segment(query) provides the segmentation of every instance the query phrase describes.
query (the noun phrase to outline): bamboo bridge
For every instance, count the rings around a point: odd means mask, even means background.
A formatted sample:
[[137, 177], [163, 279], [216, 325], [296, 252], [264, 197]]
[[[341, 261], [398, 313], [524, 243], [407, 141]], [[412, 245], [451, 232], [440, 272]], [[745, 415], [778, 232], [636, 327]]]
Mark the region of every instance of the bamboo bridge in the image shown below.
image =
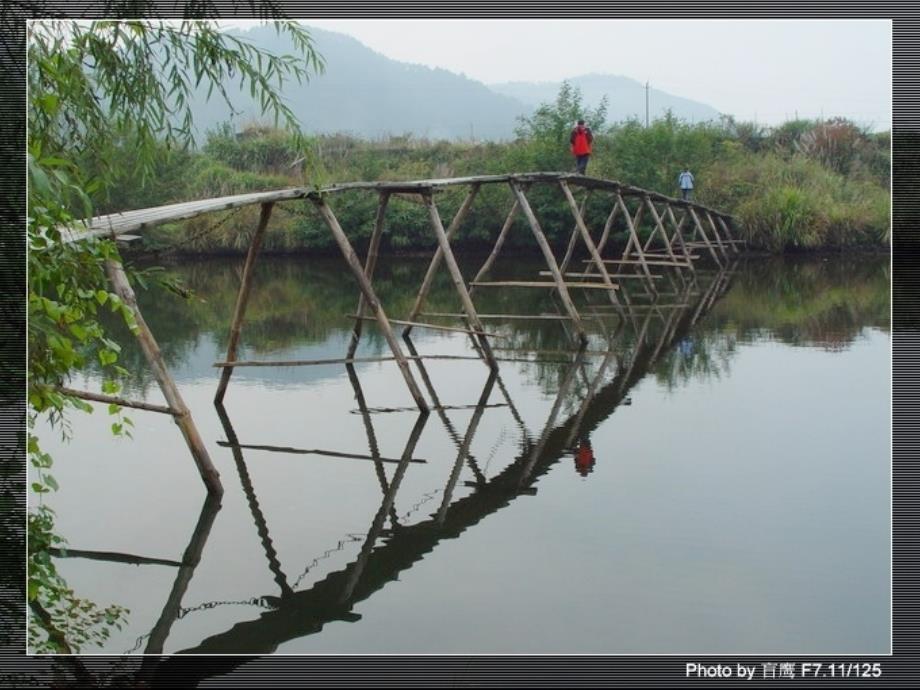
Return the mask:
[[[681, 287], [695, 284], [698, 261], [712, 262], [719, 271], [728, 268], [744, 246], [731, 215], [699, 204], [610, 180], [565, 173], [541, 172], [408, 181], [342, 183], [320, 189], [294, 188], [200, 200], [95, 217], [78, 227], [62, 229], [62, 241], [71, 242], [96, 238], [131, 239], [130, 233], [169, 223], [246, 206], [260, 206], [259, 220], [251, 237], [229, 333], [226, 357], [213, 365], [221, 371], [214, 402], [221, 405], [234, 369], [247, 366], [305, 366], [394, 360], [419, 411], [426, 414], [431, 408], [409, 365], [438, 355], [419, 356], [412, 346], [410, 334], [415, 327], [468, 334], [476, 356], [496, 372], [502, 352], [490, 342], [500, 336], [485, 329], [483, 322], [492, 319], [553, 319], [572, 329], [572, 351], [584, 351], [588, 344], [587, 320], [617, 317], [621, 326], [629, 320], [635, 326], [642, 312], [687, 306], [661, 304], [659, 297], [679, 294]], [[276, 204], [307, 202], [325, 222], [360, 289], [351, 341], [344, 358], [302, 361], [239, 361], [238, 348], [259, 252]], [[406, 199], [424, 206], [436, 247], [412, 307], [404, 319], [392, 319], [374, 290], [373, 279], [390, 199]], [[65, 388], [66, 393], [88, 399], [172, 415], [181, 431], [209, 493], [218, 497], [223, 491], [218, 474], [183, 399], [161, 355], [155, 338], [143, 318], [132, 287], [120, 262], [109, 259], [105, 268], [116, 292], [133, 313], [142, 350], [168, 403], [164, 406]], [[508, 188], [510, 207], [489, 255], [472, 278], [466, 279], [459, 268], [451, 243], [463, 225], [481, 190], [488, 186]], [[545, 261], [546, 269], [529, 281], [486, 280], [518, 216], [523, 217]], [[541, 289], [558, 298], [561, 308], [556, 314], [479, 314], [473, 297], [478, 290], [492, 289]], [[377, 195], [376, 210], [367, 254], [363, 264], [334, 212], [332, 201], [346, 191]], [[573, 226], [562, 258], [557, 258], [527, 195], [535, 188], [557, 189], [571, 213]], [[463, 308], [459, 313], [425, 313], [424, 304], [443, 263]], [[377, 322], [392, 356], [367, 358], [355, 357], [364, 321]], [[576, 305], [573, 295], [581, 291], [595, 291], [606, 296], [612, 313], [599, 317], [596, 309], [586, 316]], [[466, 192], [461, 204], [445, 228], [434, 195], [451, 188]], [[589, 229], [586, 219], [587, 202], [592, 196], [606, 204], [606, 219], [602, 228]], [[628, 237], [624, 248], [614, 252], [610, 238], [618, 221]], [[461, 323], [451, 326], [422, 320], [426, 318], [453, 319]], [[397, 338], [393, 326], [402, 326], [406, 353]], [[443, 412], [435, 392], [428, 386], [435, 410]], [[674, 292], [662, 292], [658, 284], [667, 282]], [[573, 266], [578, 250], [587, 256]]]

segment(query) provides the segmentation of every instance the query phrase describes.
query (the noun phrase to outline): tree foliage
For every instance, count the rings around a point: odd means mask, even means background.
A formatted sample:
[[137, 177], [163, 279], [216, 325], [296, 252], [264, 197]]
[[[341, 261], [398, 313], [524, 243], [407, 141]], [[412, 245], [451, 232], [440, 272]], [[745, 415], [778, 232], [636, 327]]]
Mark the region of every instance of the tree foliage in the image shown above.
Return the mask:
[[[207, 21], [133, 21], [36, 21], [28, 27], [28, 242], [29, 246], [28, 345], [30, 427], [43, 415], [69, 434], [65, 411], [74, 407], [91, 412], [91, 406], [56, 389], [93, 357], [106, 371], [105, 393], [118, 391], [118, 345], [108, 337], [98, 317], [101, 308], [116, 312], [133, 328], [131, 312], [110, 289], [103, 269], [104, 261], [119, 258], [115, 244], [109, 240], [63, 243], [61, 230], [93, 215], [95, 205], [127, 179], [147, 182], [163, 150], [185, 150], [192, 142], [193, 121], [188, 99], [194, 89], [201, 87], [226, 99], [225, 80], [235, 78], [259, 100], [264, 111], [297, 132], [297, 121], [280, 96], [286, 79], [302, 80], [324, 66], [307, 32], [296, 23], [276, 22], [276, 30], [293, 38], [299, 55], [274, 56], [220, 31], [216, 23]], [[52, 461], [30, 433], [28, 448], [37, 505], [30, 513], [28, 598], [33, 614], [29, 634], [34, 649], [53, 652], [105, 638], [107, 626], [118, 622], [123, 612], [115, 606], [103, 610], [74, 596], [55, 570], [47, 549], [62, 542], [54, 533], [53, 511], [42, 502], [42, 495], [58, 488], [50, 472]], [[129, 432], [130, 421], [118, 419], [111, 427], [116, 434]], [[131, 157], [121, 154], [129, 141]], [[142, 285], [145, 276], [133, 273]]]

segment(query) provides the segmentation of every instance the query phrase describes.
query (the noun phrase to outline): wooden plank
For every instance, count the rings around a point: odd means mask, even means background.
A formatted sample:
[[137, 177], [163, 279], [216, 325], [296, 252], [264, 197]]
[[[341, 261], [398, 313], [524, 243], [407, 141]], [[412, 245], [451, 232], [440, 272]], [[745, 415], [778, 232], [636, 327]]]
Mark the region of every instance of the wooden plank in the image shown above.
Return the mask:
[[190, 450], [199, 473], [209, 493], [216, 497], [222, 495], [223, 491], [218, 471], [211, 461], [204, 443], [195, 425], [190, 412], [183, 399], [164, 361], [159, 347], [138, 306], [136, 296], [120, 263], [112, 258], [105, 261], [106, 271], [116, 293], [133, 314], [137, 329], [135, 334], [147, 361], [152, 370], [170, 409], [174, 410], [173, 419], [179, 428]]
[[[246, 309], [248, 304], [254, 272], [254, 267], [274, 204], [267, 203], [262, 205], [259, 222], [251, 240], [244, 265], [241, 282], [233, 315], [228, 342], [226, 361], [233, 361], [237, 355], [237, 349]], [[220, 380], [215, 394], [214, 401], [219, 404], [223, 399], [232, 373], [232, 368], [226, 368], [222, 371]]]
[[[560, 283], [554, 282], [524, 281], [482, 281], [474, 284], [480, 287], [512, 287], [537, 288], [558, 287]], [[561, 284], [567, 288], [602, 289], [608, 290], [620, 288], [616, 285], [611, 286], [603, 283], [589, 283], [563, 282]]]
[[228, 196], [180, 203], [117, 213], [94, 217], [87, 223], [82, 223], [69, 227], [61, 228], [62, 242], [67, 243], [95, 237], [108, 237], [145, 229], [166, 223], [189, 219], [204, 214], [246, 206], [302, 198], [308, 192], [303, 188], [288, 188], [279, 190]]
[[[500, 338], [509, 337], [502, 334], [472, 330], [468, 328], [459, 328], [421, 322], [393, 319], [389, 319], [390, 324], [402, 325], [412, 327], [421, 327], [430, 329], [471, 334], [477, 335], [480, 334]], [[373, 316], [359, 316], [349, 313], [348, 318], [359, 318], [365, 320], [374, 321], [378, 320]]]
[[[304, 449], [292, 447], [236, 443], [228, 441], [218, 441], [218, 445], [226, 447], [292, 454], [316, 455], [347, 459], [372, 460], [389, 463], [399, 464], [403, 459], [377, 457], [369, 455], [349, 453], [320, 449]], [[408, 458], [406, 462], [421, 464], [425, 464], [428, 460], [413, 458]]]

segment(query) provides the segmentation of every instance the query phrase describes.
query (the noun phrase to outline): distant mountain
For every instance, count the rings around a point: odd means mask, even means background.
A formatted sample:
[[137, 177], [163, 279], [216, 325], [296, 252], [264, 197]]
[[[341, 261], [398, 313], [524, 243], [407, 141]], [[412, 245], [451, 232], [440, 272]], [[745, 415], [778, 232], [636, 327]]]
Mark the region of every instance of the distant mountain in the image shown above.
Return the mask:
[[[284, 95], [305, 131], [316, 133], [349, 133], [369, 138], [407, 134], [434, 139], [499, 139], [512, 137], [517, 117], [528, 109], [515, 98], [496, 93], [482, 83], [451, 72], [392, 60], [370, 49], [355, 39], [342, 34], [309, 28], [317, 49], [326, 61], [326, 72], [299, 86], [296, 81], [285, 84]], [[205, 103], [202, 92], [194, 107], [195, 121], [199, 134], [230, 118], [230, 111], [218, 96]], [[261, 48], [280, 54], [295, 52], [289, 38], [277, 36], [273, 28], [260, 26], [249, 30], [233, 32]], [[244, 113], [232, 120], [238, 126], [262, 118], [257, 102], [231, 82], [227, 87], [236, 108]]]
[[[300, 85], [293, 81], [286, 83], [283, 94], [305, 131], [313, 133], [347, 133], [370, 139], [406, 134], [432, 139], [479, 139], [492, 140], [512, 138], [518, 116], [529, 114], [542, 102], [555, 100], [560, 82], [498, 84], [491, 87], [450, 71], [396, 61], [377, 53], [348, 35], [308, 27], [317, 49], [327, 63], [325, 72]], [[632, 79], [608, 75], [587, 75], [569, 80], [581, 88], [587, 104], [594, 106], [605, 93], [610, 95], [609, 121], [616, 121], [634, 115], [644, 119], [645, 100], [644, 85]], [[238, 129], [255, 121], [265, 122], [257, 102], [232, 79], [225, 84], [238, 115], [231, 117], [231, 111], [216, 93], [209, 101], [201, 89], [191, 104], [199, 142], [207, 130], [229, 120]], [[652, 89], [651, 94], [652, 116], [658, 116], [669, 106], [679, 118], [698, 121], [718, 117], [718, 112], [709, 106]], [[295, 53], [292, 42], [266, 25], [232, 32], [273, 54]]]
[[[626, 77], [606, 74], [589, 74], [568, 79], [569, 83], [581, 90], [584, 103], [594, 108], [606, 94], [609, 98], [608, 113], [608, 122], [618, 122], [634, 117], [644, 122], [646, 103], [645, 83]], [[720, 113], [709, 105], [651, 88], [649, 92], [649, 115], [652, 120], [662, 117], [669, 108], [678, 118], [692, 122], [698, 122], [718, 119]], [[515, 98], [531, 108], [535, 108], [542, 103], [554, 100], [562, 82], [507, 82], [489, 85], [493, 91]]]

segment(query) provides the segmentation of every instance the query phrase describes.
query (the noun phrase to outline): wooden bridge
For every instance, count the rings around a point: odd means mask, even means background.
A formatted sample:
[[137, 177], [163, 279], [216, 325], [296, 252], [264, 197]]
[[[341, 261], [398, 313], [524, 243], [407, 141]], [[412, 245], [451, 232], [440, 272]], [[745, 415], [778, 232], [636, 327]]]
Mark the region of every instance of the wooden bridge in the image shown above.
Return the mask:
[[[561, 173], [526, 173], [412, 181], [343, 183], [320, 189], [294, 188], [208, 199], [95, 217], [81, 227], [64, 229], [61, 237], [67, 242], [103, 237], [118, 239], [154, 226], [245, 206], [260, 205], [260, 218], [251, 238], [230, 328], [226, 359], [215, 364], [221, 371], [214, 402], [222, 403], [234, 368], [246, 366], [299, 366], [394, 360], [419, 411], [427, 412], [430, 407], [408, 364], [425, 359], [413, 351], [409, 335], [414, 327], [468, 333], [477, 356], [495, 371], [499, 360], [490, 341], [497, 335], [486, 330], [482, 322], [489, 319], [554, 319], [572, 325], [574, 350], [584, 350], [588, 342], [585, 318], [576, 305], [573, 294], [583, 290], [600, 291], [608, 297], [614, 316], [635, 321], [643, 306], [660, 309], [658, 281], [667, 281], [678, 294], [680, 285], [693, 280], [698, 260], [709, 260], [722, 270], [739, 253], [744, 241], [735, 237], [737, 231], [732, 216], [692, 201], [681, 200], [611, 180]], [[306, 200], [320, 215], [335, 240], [361, 291], [354, 316], [353, 336], [345, 357], [332, 360], [239, 362], [238, 347], [257, 260], [275, 204]], [[409, 199], [425, 206], [433, 238], [438, 242], [411, 310], [403, 319], [392, 319], [374, 290], [373, 279], [390, 199]], [[210, 493], [222, 494], [218, 473], [138, 307], [136, 297], [121, 264], [111, 259], [105, 267], [116, 292], [135, 314], [139, 342], [167, 401], [166, 407], [94, 393], [66, 389], [67, 393], [88, 399], [173, 415]], [[471, 279], [463, 277], [451, 245], [483, 188], [491, 185], [508, 188], [510, 206], [489, 256]], [[522, 215], [547, 266], [531, 281], [491, 281], [485, 279], [500, 255], [515, 218]], [[563, 308], [558, 314], [479, 314], [473, 298], [478, 289], [515, 288], [543, 289], [556, 295]], [[367, 255], [362, 263], [333, 210], [332, 200], [343, 192], [363, 192], [377, 196], [376, 213]], [[527, 195], [536, 187], [557, 188], [571, 213], [573, 224], [563, 257], [558, 260]], [[424, 304], [442, 264], [446, 267], [463, 310], [457, 313], [425, 313]], [[365, 320], [376, 321], [391, 351], [391, 357], [357, 358], [355, 354]], [[464, 199], [446, 228], [435, 201], [436, 193], [455, 187], [465, 191]], [[589, 229], [584, 212], [591, 195], [607, 204], [606, 220], [602, 228]], [[614, 253], [610, 238], [618, 219], [625, 228], [627, 245]], [[458, 319], [459, 327], [421, 321], [421, 317]], [[392, 326], [403, 326], [403, 337], [412, 354], [404, 353]], [[571, 265], [580, 246], [587, 255], [576, 268]], [[636, 303], [651, 299], [650, 306]]]

